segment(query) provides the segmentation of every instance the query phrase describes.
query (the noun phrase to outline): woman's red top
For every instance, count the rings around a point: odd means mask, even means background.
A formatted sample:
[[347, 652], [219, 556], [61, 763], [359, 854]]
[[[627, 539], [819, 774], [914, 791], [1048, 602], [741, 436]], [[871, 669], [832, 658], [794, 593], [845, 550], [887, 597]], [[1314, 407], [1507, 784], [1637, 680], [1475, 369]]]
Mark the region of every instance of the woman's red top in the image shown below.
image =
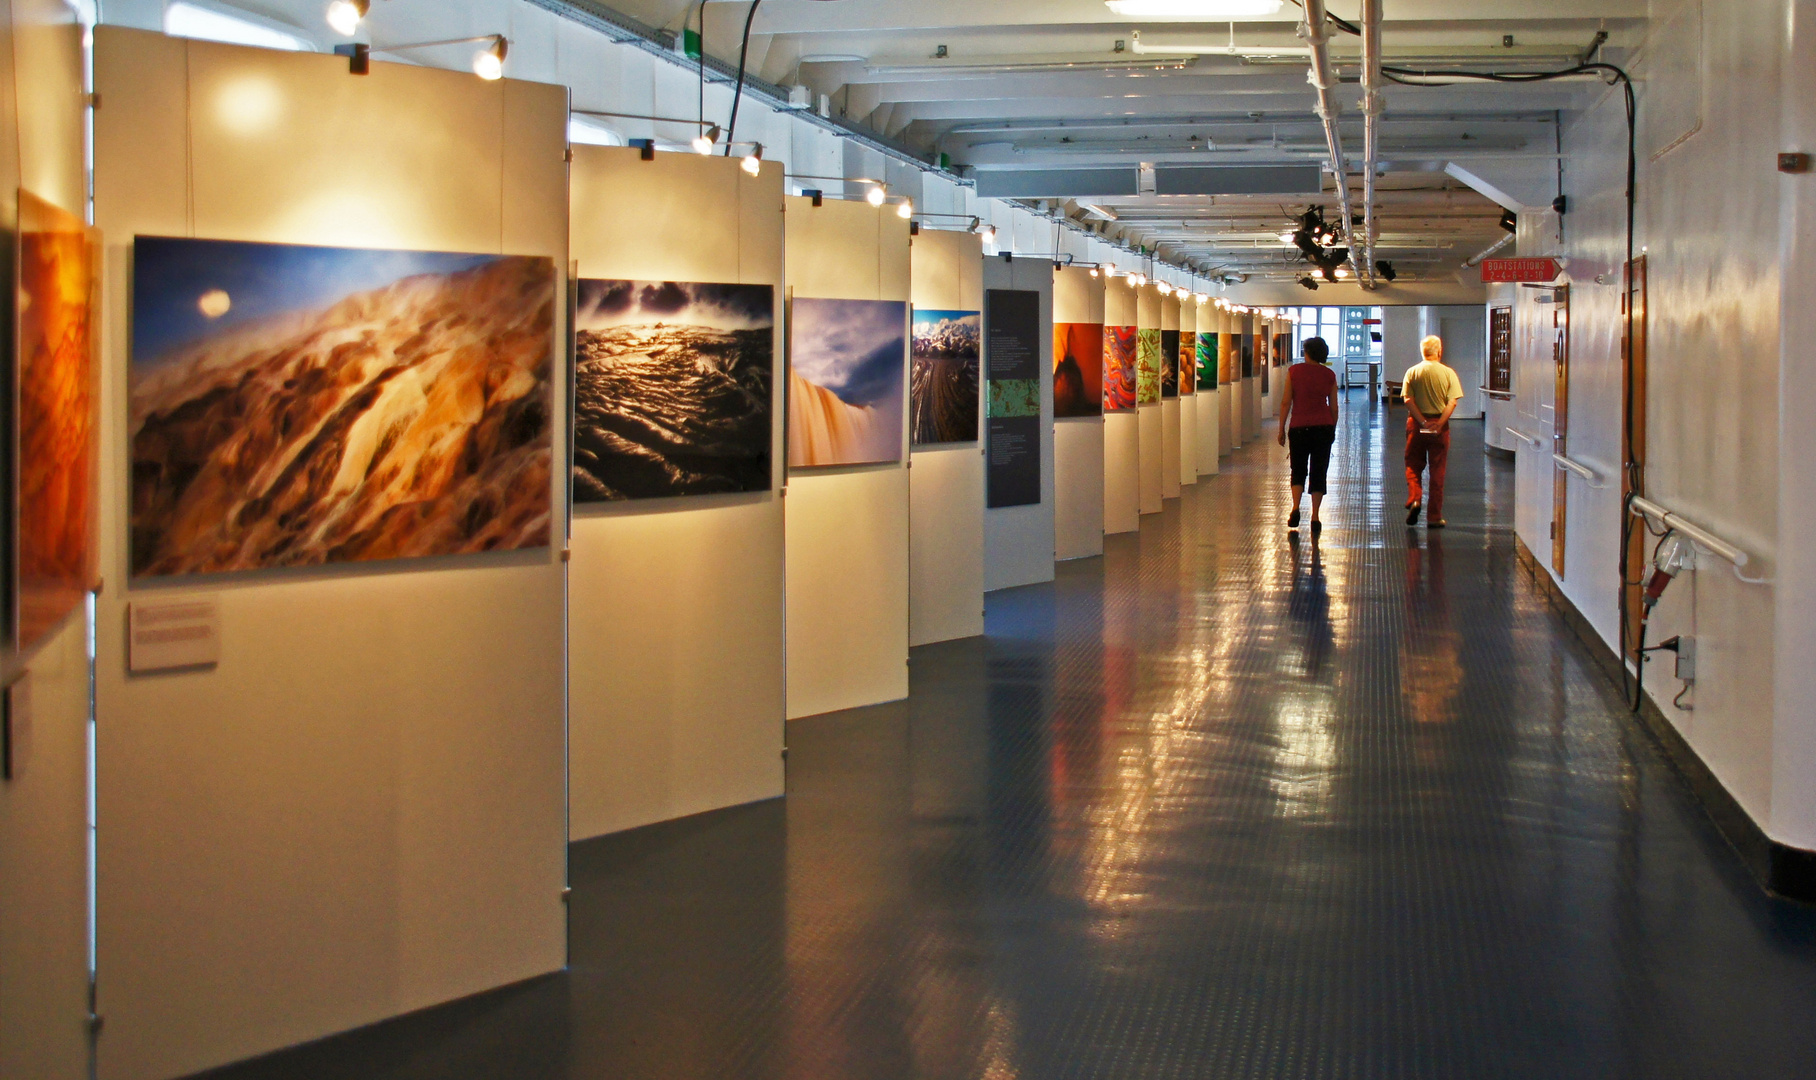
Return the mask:
[[1336, 424], [1336, 418], [1330, 407], [1328, 397], [1336, 384], [1335, 372], [1325, 365], [1305, 360], [1288, 368], [1293, 395], [1288, 427], [1328, 426]]

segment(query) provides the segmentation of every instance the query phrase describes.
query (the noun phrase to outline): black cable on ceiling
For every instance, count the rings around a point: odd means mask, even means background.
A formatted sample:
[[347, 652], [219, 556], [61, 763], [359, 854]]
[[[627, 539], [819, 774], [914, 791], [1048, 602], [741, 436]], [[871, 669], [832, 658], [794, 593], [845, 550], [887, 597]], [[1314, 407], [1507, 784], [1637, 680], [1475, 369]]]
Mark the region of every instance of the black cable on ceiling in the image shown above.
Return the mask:
[[[740, 48], [734, 99], [727, 130], [725, 154], [729, 157], [735, 137], [736, 123], [743, 88], [750, 35], [755, 13], [762, 0], [751, 0], [743, 30]], [[704, 25], [704, 4], [702, 4], [702, 29]], [[704, 46], [702, 42], [702, 56], [704, 56]]]

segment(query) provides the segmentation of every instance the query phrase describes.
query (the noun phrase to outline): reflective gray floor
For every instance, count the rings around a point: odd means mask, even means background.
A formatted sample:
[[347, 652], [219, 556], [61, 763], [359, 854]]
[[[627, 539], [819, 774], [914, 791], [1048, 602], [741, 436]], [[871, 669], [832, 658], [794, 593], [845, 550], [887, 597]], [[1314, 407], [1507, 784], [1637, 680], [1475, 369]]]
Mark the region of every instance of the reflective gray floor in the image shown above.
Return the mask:
[[1445, 533], [1405, 529], [1397, 439], [1355, 395], [1334, 456], [1335, 490], [1322, 543], [1287, 537], [1284, 453], [1264, 439], [1094, 559], [1061, 565], [1056, 583], [991, 594], [987, 637], [915, 650], [910, 700], [792, 723], [788, 799], [696, 817], [575, 846], [571, 972], [219, 1073], [231, 1078], [1163, 1078], [1816, 1077], [1816, 910], [1769, 899], [1752, 883], [1606, 683], [1515, 566], [1510, 470], [1481, 457], [1479, 424], [1457, 425]]

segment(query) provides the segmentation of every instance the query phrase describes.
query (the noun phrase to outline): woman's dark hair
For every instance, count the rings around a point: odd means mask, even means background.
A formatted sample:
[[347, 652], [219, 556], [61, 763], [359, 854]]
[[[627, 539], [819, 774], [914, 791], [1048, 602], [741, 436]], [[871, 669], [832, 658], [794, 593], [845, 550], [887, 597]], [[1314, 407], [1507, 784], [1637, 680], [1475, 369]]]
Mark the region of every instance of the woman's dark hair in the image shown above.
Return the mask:
[[1304, 354], [1308, 360], [1322, 364], [1328, 363], [1329, 349], [1328, 345], [1322, 337], [1313, 336], [1304, 340], [1302, 346]]

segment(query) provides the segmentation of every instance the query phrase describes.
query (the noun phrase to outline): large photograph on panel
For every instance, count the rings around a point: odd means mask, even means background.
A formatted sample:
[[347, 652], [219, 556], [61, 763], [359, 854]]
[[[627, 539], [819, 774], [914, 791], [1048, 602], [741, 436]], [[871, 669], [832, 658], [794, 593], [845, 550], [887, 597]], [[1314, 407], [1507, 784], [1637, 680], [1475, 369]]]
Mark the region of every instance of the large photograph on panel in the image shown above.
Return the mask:
[[97, 276], [95, 239], [81, 219], [21, 189], [17, 238], [17, 290], [15, 299], [17, 436], [14, 479], [11, 615], [15, 647], [31, 650], [81, 604], [95, 577], [96, 383], [94, 302]]
[[1180, 330], [1160, 330], [1161, 343], [1160, 348], [1160, 397], [1165, 398], [1178, 398], [1180, 391], [1179, 351]]
[[916, 310], [913, 314], [910, 384], [911, 444], [917, 446], [977, 441], [980, 382], [979, 368], [981, 313], [974, 311], [948, 310]]
[[908, 306], [905, 301], [845, 300], [795, 297], [790, 307], [789, 466], [806, 467], [900, 461], [905, 416], [904, 391]]
[[1216, 392], [1219, 381], [1219, 335], [1214, 332], [1201, 332], [1196, 335], [1196, 355], [1197, 363], [1196, 384], [1212, 392]]
[[573, 497], [576, 503], [769, 490], [775, 305], [772, 285], [583, 279], [578, 283], [575, 322]]
[[1137, 385], [1137, 361], [1136, 328], [1132, 326], [1104, 326], [1103, 338], [1103, 410], [1107, 413], [1126, 412], [1136, 409]]
[[1141, 405], [1155, 404], [1161, 400], [1162, 371], [1162, 331], [1157, 328], [1139, 329], [1136, 336], [1136, 404]]
[[552, 508], [552, 396], [555, 269], [549, 258], [137, 237], [134, 250], [129, 403], [131, 571], [134, 576], [169, 576], [531, 548], [549, 544]]
[[1101, 324], [1071, 323], [1054, 323], [1054, 410], [1057, 418], [1096, 417], [1103, 413], [1105, 329]]

